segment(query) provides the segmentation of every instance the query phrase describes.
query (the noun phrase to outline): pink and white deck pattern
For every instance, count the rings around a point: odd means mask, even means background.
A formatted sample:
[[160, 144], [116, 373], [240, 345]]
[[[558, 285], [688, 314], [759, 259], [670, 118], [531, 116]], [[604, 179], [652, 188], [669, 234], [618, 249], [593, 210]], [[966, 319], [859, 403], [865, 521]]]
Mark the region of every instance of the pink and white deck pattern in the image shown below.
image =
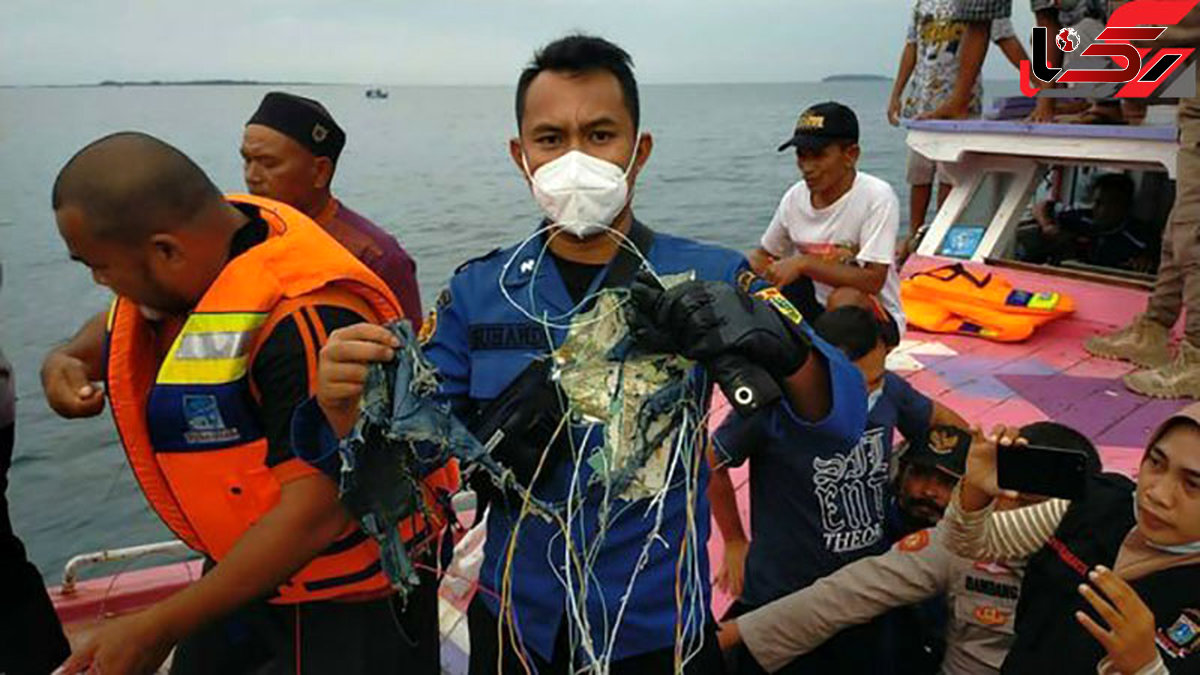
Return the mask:
[[[1147, 437], [1161, 421], [1190, 402], [1155, 400], [1133, 394], [1124, 388], [1120, 377], [1132, 370], [1131, 365], [1092, 357], [1081, 348], [1084, 340], [1093, 335], [1125, 324], [1145, 308], [1146, 292], [968, 263], [972, 272], [1001, 274], [1022, 290], [1063, 292], [1075, 298], [1077, 310], [1074, 315], [1043, 326], [1025, 343], [1001, 344], [974, 337], [932, 334], [910, 329], [904, 341], [889, 357], [888, 368], [904, 377], [919, 390], [987, 430], [996, 424], [1022, 425], [1045, 419], [1067, 424], [1086, 434], [1099, 447], [1106, 469], [1132, 475], [1136, 471]], [[731, 471], [744, 527], [748, 529], [749, 505], [746, 468]], [[902, 277], [952, 261], [915, 256], [906, 265]], [[723, 549], [715, 523], [709, 549], [714, 577], [719, 569]], [[732, 600], [714, 589], [714, 610], [719, 618]], [[712, 429], [729, 410], [714, 411]]]

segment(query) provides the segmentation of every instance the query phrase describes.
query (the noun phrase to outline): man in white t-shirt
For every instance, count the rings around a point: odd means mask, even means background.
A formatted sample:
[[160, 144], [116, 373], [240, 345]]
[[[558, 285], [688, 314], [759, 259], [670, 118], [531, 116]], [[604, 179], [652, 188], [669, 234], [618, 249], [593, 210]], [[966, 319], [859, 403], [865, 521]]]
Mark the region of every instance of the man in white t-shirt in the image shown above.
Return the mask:
[[759, 247], [747, 256], [755, 272], [783, 289], [811, 322], [826, 309], [853, 303], [874, 310], [884, 325], [885, 338], [894, 347], [903, 333], [906, 323], [899, 296], [899, 280], [895, 263], [896, 243], [899, 224], [899, 200], [888, 183], [855, 168], [860, 154], [858, 121], [852, 109], [832, 101], [811, 106], [800, 115], [792, 138], [779, 147], [780, 152], [794, 146], [802, 179], [790, 188], [782, 199]]

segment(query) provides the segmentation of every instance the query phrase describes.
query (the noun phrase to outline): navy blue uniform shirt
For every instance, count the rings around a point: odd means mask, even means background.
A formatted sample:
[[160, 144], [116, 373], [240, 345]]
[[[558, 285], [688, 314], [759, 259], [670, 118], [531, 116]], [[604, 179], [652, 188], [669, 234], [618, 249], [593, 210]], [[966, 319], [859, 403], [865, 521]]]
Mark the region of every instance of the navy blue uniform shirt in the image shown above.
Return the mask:
[[[708, 478], [706, 458], [682, 458], [700, 468], [691, 495], [679, 465], [665, 500], [659, 542], [648, 548], [648, 557], [630, 585], [657, 513], [645, 501], [617, 501], [607, 514], [607, 528], [601, 528], [600, 490], [590, 492], [570, 525], [577, 549], [605, 534], [591, 567], [585, 611], [597, 654], [606, 649], [627, 592], [628, 597], [612, 649], [613, 661], [673, 646], [677, 623], [691, 627], [684, 640], [694, 644], [710, 617], [711, 593], [706, 547], [711, 521], [705, 490]], [[535, 358], [550, 351], [547, 335], [556, 347], [566, 338], [566, 325], [576, 308], [553, 260], [542, 253], [542, 237], [468, 263], [456, 273], [425, 325], [429, 338], [423, 350], [442, 378], [441, 392], [462, 419], [502, 392]], [[532, 515], [518, 521], [520, 504], [507, 506], [499, 499], [491, 505], [480, 585], [500, 594], [506, 575], [511, 585], [512, 610], [523, 645], [546, 660], [552, 658], [556, 637], [568, 607], [563, 527]], [[817, 434], [829, 443], [850, 444], [861, 436], [865, 415], [865, 393], [860, 374], [840, 352], [817, 338], [813, 342], [827, 360], [834, 385], [834, 410], [817, 425], [801, 420], [785, 402], [762, 412], [764, 433], [776, 439], [792, 438], [802, 444]], [[741, 253], [657, 232], [646, 258], [660, 276], [693, 272], [696, 279], [741, 283], [753, 292], [767, 284], [754, 277]], [[565, 498], [575, 468], [570, 458], [540, 482], [535, 494], [544, 499]], [[699, 572], [677, 581], [677, 568], [691, 521], [692, 529], [686, 548]], [[499, 614], [498, 600], [490, 592], [481, 594], [492, 614]], [[589, 448], [599, 445], [603, 429], [595, 426], [587, 437]], [[601, 288], [607, 269], [592, 282], [591, 292]], [[548, 330], [527, 313], [559, 326]], [[572, 585], [578, 590], [582, 583], [572, 567]], [[683, 607], [676, 606], [680, 584], [688, 586], [688, 592], [680, 591]], [[580, 467], [584, 485], [591, 472], [589, 467]]]

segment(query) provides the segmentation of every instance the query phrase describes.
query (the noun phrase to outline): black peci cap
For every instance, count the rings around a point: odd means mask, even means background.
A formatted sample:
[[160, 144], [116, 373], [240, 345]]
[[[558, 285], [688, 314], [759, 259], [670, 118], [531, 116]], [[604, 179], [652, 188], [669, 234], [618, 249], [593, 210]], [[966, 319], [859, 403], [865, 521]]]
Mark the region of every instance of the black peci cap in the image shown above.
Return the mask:
[[952, 426], [940, 425], [932, 427], [924, 438], [912, 443], [903, 457], [906, 462], [941, 470], [960, 480], [965, 473], [967, 457], [972, 441], [971, 432]]
[[283, 92], [271, 92], [266, 95], [247, 124], [256, 124], [268, 127], [295, 140], [317, 157], [327, 157], [336, 162], [346, 140], [345, 134], [322, 104], [314, 100]]

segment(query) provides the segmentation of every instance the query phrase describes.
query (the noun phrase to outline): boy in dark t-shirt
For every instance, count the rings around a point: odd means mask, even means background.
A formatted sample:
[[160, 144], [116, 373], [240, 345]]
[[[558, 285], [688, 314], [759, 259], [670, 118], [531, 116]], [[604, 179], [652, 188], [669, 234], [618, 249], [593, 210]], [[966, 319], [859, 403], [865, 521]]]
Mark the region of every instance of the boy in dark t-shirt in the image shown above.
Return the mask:
[[[725, 566], [744, 565], [744, 585], [726, 620], [800, 589], [858, 559], [886, 551], [892, 543], [887, 534], [893, 436], [898, 428], [906, 438], [921, 439], [932, 424], [966, 425], [960, 416], [916, 391], [909, 383], [885, 369], [886, 348], [878, 321], [871, 311], [853, 305], [825, 312], [814, 324], [818, 335], [843, 351], [863, 373], [868, 392], [868, 417], [865, 431], [856, 444], [834, 443], [785, 444], [768, 440], [756, 419], [730, 415], [718, 429], [713, 440], [718, 457], [734, 466], [749, 459], [751, 538], [744, 562], [725, 559]], [[888, 638], [881, 622], [877, 621], [848, 630], [785, 667], [780, 673], [805, 672], [869, 673], [889, 672], [886, 649], [863, 650], [863, 644], [877, 645]], [[747, 651], [736, 655], [736, 673], [762, 673]], [[745, 535], [725, 530], [732, 522], [718, 523], [727, 542]], [[721, 508], [717, 501], [725, 497], [709, 492], [716, 512]]]

